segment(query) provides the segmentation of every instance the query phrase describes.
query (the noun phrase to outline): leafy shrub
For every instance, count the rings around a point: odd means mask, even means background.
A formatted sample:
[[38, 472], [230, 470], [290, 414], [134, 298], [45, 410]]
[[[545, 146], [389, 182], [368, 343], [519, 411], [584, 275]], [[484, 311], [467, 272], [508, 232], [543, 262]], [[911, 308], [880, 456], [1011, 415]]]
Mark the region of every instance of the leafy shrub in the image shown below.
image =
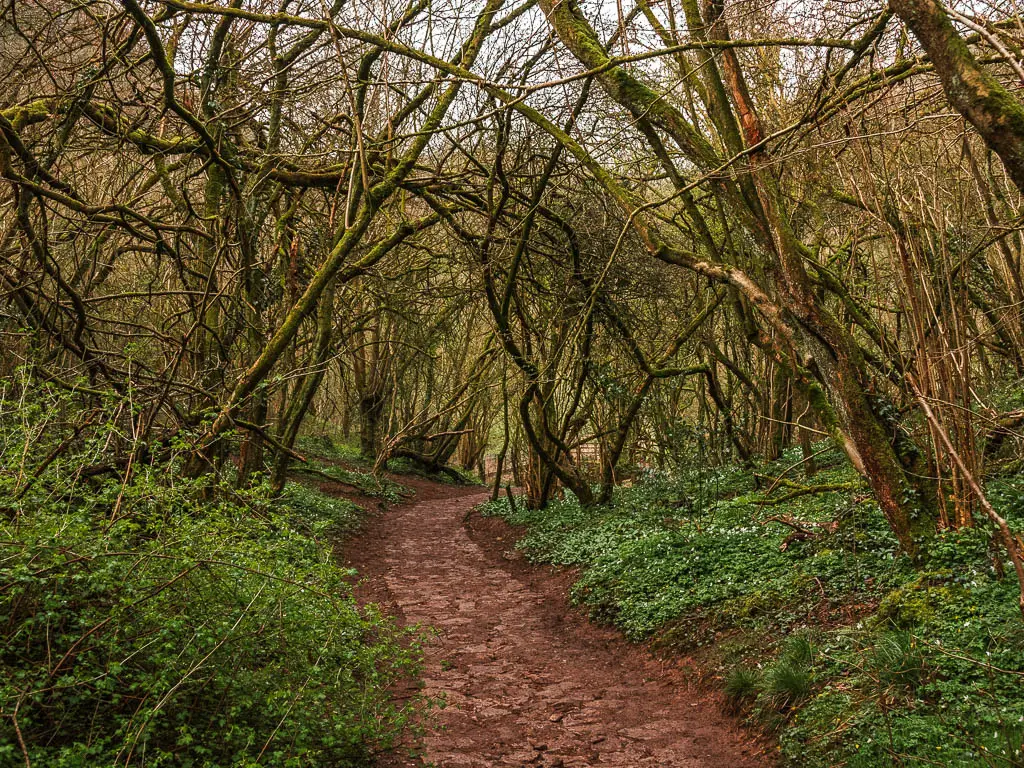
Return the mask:
[[52, 448], [47, 432], [33, 430], [29, 416], [22, 423], [4, 422], [0, 435], [0, 494], [7, 512], [0, 524], [0, 764], [72, 768], [119, 765], [220, 767], [362, 765], [395, 742], [410, 717], [413, 704], [395, 705], [387, 690], [397, 680], [417, 673], [420, 656], [417, 638], [395, 627], [372, 608], [360, 608], [352, 597], [346, 571], [333, 563], [331, 533], [353, 526], [359, 512], [353, 505], [296, 485], [274, 500], [263, 486], [239, 493], [226, 478], [183, 479], [175, 462], [154, 468], [139, 462], [130, 481], [108, 474], [81, 480], [77, 468], [103, 458], [114, 427], [110, 424], [48, 465], [40, 462]]
[[[33, 763], [54, 766], [113, 764], [164, 765], [354, 765], [393, 742], [408, 714], [390, 703], [385, 689], [398, 677], [415, 671], [418, 651], [376, 613], [357, 608], [341, 570], [330, 562], [329, 548], [305, 533], [316, 521], [295, 525], [287, 508], [263, 502], [256, 509], [231, 503], [195, 505], [195, 488], [185, 483], [171, 490], [156, 486], [149, 489], [174, 514], [127, 514], [112, 525], [89, 508], [36, 511], [3, 528], [3, 564], [0, 570], [0, 610], [8, 619], [3, 629], [5, 651], [0, 661], [0, 712], [17, 721]], [[14, 755], [19, 748], [6, 731], [0, 737], [0, 754]], [[148, 483], [142, 479], [128, 490], [136, 494]]]

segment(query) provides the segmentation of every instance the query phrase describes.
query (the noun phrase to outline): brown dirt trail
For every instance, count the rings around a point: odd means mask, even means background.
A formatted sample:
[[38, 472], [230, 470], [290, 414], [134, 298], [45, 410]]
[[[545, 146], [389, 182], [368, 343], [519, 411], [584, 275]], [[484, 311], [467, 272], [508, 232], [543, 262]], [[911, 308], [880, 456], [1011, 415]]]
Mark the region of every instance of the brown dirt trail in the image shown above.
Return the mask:
[[[529, 566], [509, 552], [513, 538], [504, 523], [467, 516], [474, 506], [487, 498], [476, 489], [458, 489], [417, 482], [418, 502], [386, 511], [346, 548], [345, 557], [364, 577], [359, 596], [385, 605], [401, 622], [433, 627], [438, 632], [426, 649], [425, 694], [446, 699], [446, 708], [434, 711], [421, 748], [427, 763], [443, 768], [509, 766], [642, 768], [745, 768], [772, 764], [758, 744], [687, 681], [684, 670], [620, 639], [616, 631], [595, 626], [567, 605], [564, 596], [568, 576]], [[394, 755], [385, 762], [390, 766], [416, 766], [424, 763]]]

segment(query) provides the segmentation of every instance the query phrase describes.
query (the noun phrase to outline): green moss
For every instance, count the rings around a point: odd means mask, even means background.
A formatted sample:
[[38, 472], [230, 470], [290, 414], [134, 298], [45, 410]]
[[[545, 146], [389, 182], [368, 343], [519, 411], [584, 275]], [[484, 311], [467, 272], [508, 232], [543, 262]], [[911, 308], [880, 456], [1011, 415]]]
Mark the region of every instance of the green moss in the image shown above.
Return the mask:
[[27, 104], [10, 107], [0, 112], [12, 125], [17, 132], [30, 125], [49, 119], [53, 105], [53, 99], [38, 99]]
[[919, 582], [894, 590], [882, 600], [875, 615], [876, 621], [901, 628], [912, 628], [922, 626], [935, 618], [938, 606], [950, 598], [950, 587], [941, 587], [923, 586]]

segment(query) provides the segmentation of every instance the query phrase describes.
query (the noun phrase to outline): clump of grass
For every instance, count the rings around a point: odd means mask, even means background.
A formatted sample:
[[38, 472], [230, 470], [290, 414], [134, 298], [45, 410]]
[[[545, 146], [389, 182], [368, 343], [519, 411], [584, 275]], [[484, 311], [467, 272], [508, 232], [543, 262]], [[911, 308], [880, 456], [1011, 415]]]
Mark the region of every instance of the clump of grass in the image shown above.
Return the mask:
[[883, 685], [905, 687], [915, 687], [921, 683], [925, 670], [924, 658], [916, 638], [908, 631], [892, 631], [884, 634], [878, 639], [869, 657], [870, 667]]
[[814, 649], [809, 639], [803, 635], [795, 635], [788, 638], [784, 644], [781, 656], [783, 659], [797, 665], [806, 667], [811, 665], [814, 657]]
[[810, 694], [812, 687], [811, 671], [807, 666], [783, 657], [766, 670], [761, 686], [761, 701], [774, 710], [781, 712], [790, 710], [805, 700]]
[[724, 688], [728, 709], [733, 713], [741, 711], [746, 705], [750, 704], [756, 699], [761, 680], [761, 676], [758, 670], [744, 665], [739, 665], [730, 670], [725, 679]]

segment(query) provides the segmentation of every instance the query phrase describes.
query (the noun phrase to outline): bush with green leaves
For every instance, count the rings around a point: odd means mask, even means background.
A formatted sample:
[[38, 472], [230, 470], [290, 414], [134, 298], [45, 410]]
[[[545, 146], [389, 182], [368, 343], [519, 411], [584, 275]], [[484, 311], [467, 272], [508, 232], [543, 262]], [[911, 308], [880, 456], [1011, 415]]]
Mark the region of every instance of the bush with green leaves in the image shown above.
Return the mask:
[[52, 447], [45, 434], [26, 442], [23, 426], [7, 421], [2, 441], [0, 554], [0, 765], [28, 764], [56, 768], [112, 766], [278, 767], [368, 765], [375, 754], [393, 745], [409, 721], [414, 702], [395, 703], [388, 691], [396, 681], [416, 674], [420, 663], [419, 640], [371, 609], [356, 605], [346, 571], [331, 559], [336, 532], [352, 527], [360, 512], [354, 505], [296, 485], [274, 500], [263, 485], [243, 492], [215, 474], [183, 480], [176, 459], [155, 467], [139, 462], [127, 482], [118, 472], [88, 477], [76, 470], [102, 457], [108, 435], [101, 429], [45, 467], [42, 459]]

